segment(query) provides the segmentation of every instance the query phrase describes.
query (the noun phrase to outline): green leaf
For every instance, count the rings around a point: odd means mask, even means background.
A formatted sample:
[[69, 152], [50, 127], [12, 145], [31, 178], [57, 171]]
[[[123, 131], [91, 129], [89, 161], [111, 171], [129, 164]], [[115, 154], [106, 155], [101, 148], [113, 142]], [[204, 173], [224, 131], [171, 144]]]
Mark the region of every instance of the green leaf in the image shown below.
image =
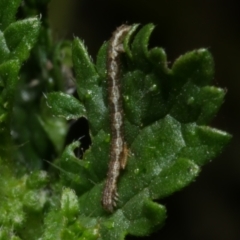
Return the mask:
[[98, 226], [98, 221], [88, 217], [80, 216], [82, 217], [77, 217], [78, 209], [79, 211], [78, 205], [77, 198], [76, 194], [71, 190], [66, 188], [62, 190], [61, 201], [61, 208], [57, 211], [51, 211], [47, 216], [44, 223], [45, 227], [43, 238], [45, 240], [52, 240], [53, 238], [62, 239], [67, 239], [71, 240], [82, 239], [95, 240], [99, 239]]
[[89, 96], [84, 96], [86, 95], [87, 87], [94, 85], [95, 85], [96, 79], [97, 78], [99, 77], [91, 58], [88, 54], [84, 45], [80, 40], [76, 38], [73, 43], [73, 46], [72, 50], [75, 54], [73, 56], [73, 62], [76, 67], [77, 83], [78, 87], [81, 83], [82, 84], [82, 88], [79, 87], [78, 89], [80, 97], [84, 100], [84, 99]]
[[10, 230], [2, 227], [0, 230], [0, 239], [3, 240], [21, 240], [19, 237], [15, 236], [13, 231], [8, 231]]
[[33, 172], [29, 175], [27, 180], [26, 183], [27, 187], [30, 189], [39, 189], [45, 186], [49, 181], [49, 179], [47, 173], [44, 171], [35, 171]]
[[[0, 173], [1, 176], [0, 181], [0, 189], [1, 193], [0, 200], [0, 226], [1, 224], [0, 235], [2, 237], [7, 237], [2, 239], [20, 239], [19, 236], [23, 239], [30, 239], [39, 238], [41, 233], [41, 225], [43, 209], [44, 209], [49, 198], [48, 194], [46, 190], [46, 184], [48, 183], [46, 173], [42, 172], [34, 172], [29, 176], [25, 175], [22, 177], [16, 177], [13, 171], [10, 171], [9, 164], [5, 164], [4, 160], [0, 157], [0, 166], [1, 164]], [[28, 227], [26, 230], [26, 225]]]
[[102, 129], [108, 128], [107, 109], [104, 102], [103, 94], [101, 86], [103, 86], [103, 80], [97, 72], [95, 67], [83, 44], [79, 39], [75, 39], [73, 43], [73, 49], [72, 47], [73, 55], [73, 64], [76, 72], [77, 88], [78, 94], [80, 99], [84, 105], [86, 109], [87, 113], [87, 117], [91, 126], [91, 130], [94, 135]]
[[11, 24], [4, 30], [4, 34], [7, 44], [8, 47], [11, 53], [11, 55], [10, 53], [11, 58], [16, 58], [22, 61], [26, 60], [28, 57], [31, 49], [35, 43], [37, 39], [40, 28], [40, 23], [38, 19], [36, 18], [31, 18], [19, 21], [18, 21]]
[[174, 82], [175, 86], [179, 87], [184, 83], [188, 82], [189, 81], [194, 83], [197, 85], [201, 86], [205, 86], [208, 84], [210, 84], [213, 79], [214, 70], [213, 65], [213, 59], [209, 51], [205, 49], [198, 49], [200, 50], [195, 50], [191, 52], [189, 52], [179, 57], [174, 63], [172, 67], [172, 70], [176, 80]]
[[201, 112], [198, 117], [197, 122], [199, 125], [204, 124], [205, 124], [211, 121], [211, 120], [216, 114], [222, 104], [223, 104], [224, 100], [225, 92], [227, 92], [223, 89], [218, 88], [210, 86], [205, 86], [207, 87], [203, 87], [202, 90], [199, 95], [197, 101], [202, 104], [201, 111]]
[[20, 63], [16, 60], [12, 60], [2, 63], [4, 64], [0, 64], [0, 119], [0, 124], [1, 126], [0, 131], [1, 135], [0, 142], [0, 153], [4, 155], [2, 155], [3, 157], [6, 153], [8, 156], [11, 139], [10, 132], [10, 123], [12, 111], [13, 102], [16, 89], [18, 81], [18, 74], [20, 67]]
[[[204, 49], [192, 51], [178, 58], [171, 69], [168, 68], [166, 55], [163, 49], [158, 47], [148, 50], [148, 44], [150, 35], [154, 27], [150, 24], [145, 26], [135, 35], [137, 25], [133, 25], [133, 27], [124, 40], [124, 47], [127, 54], [122, 54], [121, 63], [121, 79], [123, 95], [124, 130], [128, 151], [128, 159], [126, 168], [120, 172], [120, 176], [117, 183], [119, 197], [115, 211], [108, 214], [101, 205], [102, 194], [108, 169], [110, 142], [110, 133], [106, 83], [107, 42], [102, 46], [97, 57], [96, 67], [79, 39], [74, 39], [73, 50], [73, 60], [77, 81], [77, 88], [80, 101], [86, 109], [86, 115], [90, 123], [90, 128], [93, 133], [92, 140], [92, 146], [84, 154], [81, 160], [77, 159], [74, 154], [74, 150], [80, 145], [77, 141], [66, 148], [61, 157], [56, 163], [55, 167], [59, 170], [61, 185], [74, 190], [79, 204], [75, 209], [79, 214], [72, 226], [64, 225], [61, 207], [58, 208], [60, 213], [53, 211], [48, 214], [46, 221], [55, 216], [61, 226], [61, 232], [70, 239], [74, 238], [73, 226], [77, 224], [82, 226], [79, 230], [79, 236], [91, 236], [95, 239], [124, 239], [125, 235], [145, 236], [162, 226], [166, 217], [166, 208], [160, 204], [154, 202], [178, 191], [192, 182], [198, 176], [201, 166], [210, 161], [219, 154], [229, 141], [231, 136], [224, 132], [205, 126], [214, 116], [222, 103], [225, 94], [223, 90], [209, 85], [213, 77], [213, 61], [210, 53]], [[91, 226], [87, 229], [80, 224], [86, 222]], [[50, 235], [50, 231], [46, 224], [46, 230]], [[52, 232], [54, 237], [60, 235]]]
[[130, 44], [132, 40], [133, 35], [136, 31], [139, 26], [139, 24], [136, 24], [132, 25], [132, 26], [130, 30], [127, 34], [125, 38], [123, 43], [124, 49], [128, 57], [131, 59], [133, 58], [132, 53], [130, 46]]
[[99, 50], [97, 57], [96, 64], [96, 69], [98, 73], [103, 79], [107, 77], [107, 70], [106, 72], [107, 64], [107, 52], [108, 44], [105, 42], [101, 47]]
[[20, 4], [21, 4], [21, 0], [10, 0], [12, 1], [5, 0], [1, 0], [0, 3], [0, 30], [4, 30], [7, 26], [15, 20], [15, 15]]
[[69, 218], [70, 219], [75, 217], [78, 213], [79, 208], [78, 205], [78, 200], [76, 195], [73, 190], [69, 189], [65, 188], [67, 189], [64, 189], [62, 194], [61, 201], [61, 208], [63, 212], [63, 214]]
[[52, 116], [45, 116], [43, 113], [43, 116], [39, 116], [38, 119], [42, 127], [52, 142], [54, 146], [57, 153], [61, 153], [64, 145], [65, 144], [65, 140], [67, 133], [67, 127], [68, 129], [67, 123], [65, 119], [59, 118]]
[[1, 93], [1, 98], [6, 107], [9, 107], [9, 103], [13, 101], [13, 99], [16, 89], [18, 81], [18, 73], [20, 69], [20, 65], [18, 61], [16, 60], [13, 60], [5, 62], [4, 63], [0, 65], [0, 80], [4, 88]]
[[149, 66], [148, 65], [148, 44], [151, 33], [153, 31], [154, 27], [154, 25], [152, 24], [147, 24], [149, 25], [145, 25], [142, 29], [140, 29], [133, 41], [132, 46], [132, 54], [134, 63], [140, 68], [146, 69], [147, 70]]
[[2, 33], [0, 29], [0, 65], [4, 60], [5, 62], [8, 58], [10, 54], [10, 50], [8, 49], [7, 45], [3, 32]]
[[36, 18], [31, 18], [24, 20], [11, 23], [14, 19], [14, 15], [20, 3], [19, 1], [13, 1], [9, 4], [5, 0], [0, 2], [0, 21], [2, 20], [1, 24], [0, 37], [0, 106], [0, 120], [1, 128], [0, 150], [5, 156], [10, 157], [10, 153], [9, 149], [11, 146], [10, 126], [12, 110], [14, 100], [19, 77], [18, 76], [20, 68], [22, 61], [26, 60], [29, 55], [30, 51], [37, 39], [38, 34], [40, 27], [40, 21]]
[[205, 126], [199, 126], [195, 124], [189, 124], [187, 128], [185, 127], [182, 128], [184, 138], [187, 146], [181, 150], [180, 156], [186, 157], [190, 159], [194, 160], [194, 162], [200, 166], [208, 162], [219, 154], [220, 154], [222, 150], [227, 144], [230, 141], [231, 137], [230, 135], [222, 131]]
[[51, 108], [51, 113], [55, 116], [64, 118], [68, 120], [73, 119], [77, 119], [85, 115], [86, 113], [84, 106], [75, 98], [68, 94], [66, 94], [59, 92], [53, 92], [46, 95], [46, 102], [49, 108]]

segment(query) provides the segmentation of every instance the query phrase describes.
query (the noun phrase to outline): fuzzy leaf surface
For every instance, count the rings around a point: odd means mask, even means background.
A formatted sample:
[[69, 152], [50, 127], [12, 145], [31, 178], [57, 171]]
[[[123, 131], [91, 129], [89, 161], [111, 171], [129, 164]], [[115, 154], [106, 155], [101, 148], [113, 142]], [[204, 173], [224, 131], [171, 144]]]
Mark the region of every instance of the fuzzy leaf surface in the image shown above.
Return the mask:
[[10, 57], [19, 59], [21, 62], [27, 59], [29, 55], [29, 53], [37, 39], [38, 34], [40, 29], [40, 23], [38, 19], [36, 18], [28, 18], [30, 19], [26, 19], [19, 21], [15, 22], [11, 24], [4, 30], [4, 34], [6, 41], [8, 47], [10, 51]]
[[86, 111], [85, 111], [84, 107], [77, 99], [70, 95], [59, 92], [53, 92], [46, 95], [46, 101], [53, 115], [58, 117], [62, 117], [68, 120], [71, 119], [76, 119], [84, 115]]
[[4, 30], [7, 26], [15, 20], [15, 15], [20, 4], [21, 4], [21, 0], [14, 0], [10, 1], [6, 0], [1, 0], [0, 3], [0, 30]]
[[[223, 90], [209, 85], [213, 77], [213, 60], [211, 54], [205, 49], [196, 50], [179, 57], [174, 63], [172, 69], [168, 68], [166, 55], [163, 49], [158, 47], [149, 50], [147, 45], [154, 26], [150, 24], [143, 27], [136, 33], [137, 25], [135, 25], [126, 37], [124, 43], [126, 53], [121, 56], [121, 79], [122, 87], [125, 137], [129, 151], [126, 169], [121, 172], [118, 181], [118, 189], [119, 199], [114, 213], [107, 213], [101, 206], [102, 193], [108, 167], [110, 139], [109, 114], [107, 98], [106, 62], [107, 56], [107, 42], [102, 46], [97, 57], [96, 65], [94, 64], [82, 42], [76, 38], [73, 45], [73, 62], [76, 73], [77, 89], [80, 101], [86, 109], [86, 113], [92, 134], [92, 147], [84, 153], [83, 160], [78, 160], [74, 154], [74, 149], [80, 146], [78, 142], [73, 143], [67, 147], [56, 165], [60, 173], [61, 185], [74, 190], [78, 199], [78, 218], [67, 226], [56, 214], [64, 215], [70, 222], [69, 216], [52, 211], [46, 221], [56, 218], [60, 222], [62, 235], [66, 230], [70, 236], [74, 236], [76, 229], [75, 222], [79, 227], [84, 222], [90, 223], [83, 226], [78, 236], [82, 237], [88, 233], [95, 239], [111, 239], [115, 240], [122, 239], [129, 234], [137, 236], [145, 236], [162, 226], [166, 217], [166, 208], [162, 205], [154, 202], [182, 189], [196, 178], [202, 165], [208, 162], [219, 154], [230, 139], [230, 134], [205, 126], [216, 113], [223, 101], [224, 94]], [[49, 237], [51, 232], [48, 228]]]
[[14, 21], [14, 17], [20, 2], [15, 0], [10, 2], [5, 0], [0, 2], [0, 21], [1, 25], [0, 32], [0, 122], [1, 128], [0, 153], [9, 155], [11, 153], [6, 150], [10, 147], [11, 141], [10, 130], [10, 126], [12, 111], [13, 103], [15, 96], [19, 77], [18, 76], [22, 62], [28, 58], [31, 49], [35, 43], [37, 39], [38, 34], [40, 27], [40, 21], [36, 18], [31, 18], [19, 21], [11, 22]]

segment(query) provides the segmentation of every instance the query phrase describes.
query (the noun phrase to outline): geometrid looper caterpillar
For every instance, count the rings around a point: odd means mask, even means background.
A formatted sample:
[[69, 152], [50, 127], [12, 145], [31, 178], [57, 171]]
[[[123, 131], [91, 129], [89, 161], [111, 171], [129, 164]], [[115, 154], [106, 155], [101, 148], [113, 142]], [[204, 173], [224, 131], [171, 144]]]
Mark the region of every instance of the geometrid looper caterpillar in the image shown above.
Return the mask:
[[113, 33], [112, 37], [109, 42], [107, 55], [107, 65], [108, 87], [108, 99], [110, 118], [110, 131], [111, 136], [110, 149], [110, 159], [108, 169], [107, 178], [103, 192], [102, 199], [102, 205], [107, 211], [112, 212], [115, 206], [118, 197], [117, 188], [117, 180], [121, 169], [124, 169], [126, 164], [127, 158], [127, 148], [126, 143], [124, 139], [123, 126], [123, 116], [122, 97], [120, 77], [120, 55], [124, 50], [123, 45], [123, 41], [126, 35], [130, 30], [131, 26], [126, 25], [122, 25]]

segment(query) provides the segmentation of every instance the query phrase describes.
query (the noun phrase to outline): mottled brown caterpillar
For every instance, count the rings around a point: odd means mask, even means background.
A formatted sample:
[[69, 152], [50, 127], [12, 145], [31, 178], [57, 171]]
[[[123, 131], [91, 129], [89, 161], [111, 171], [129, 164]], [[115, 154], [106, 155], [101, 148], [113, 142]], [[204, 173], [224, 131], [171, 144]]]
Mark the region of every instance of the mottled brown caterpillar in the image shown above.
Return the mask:
[[126, 143], [124, 139], [123, 126], [123, 116], [122, 97], [120, 77], [120, 54], [124, 52], [123, 43], [124, 38], [131, 28], [131, 26], [126, 25], [122, 25], [116, 29], [111, 38], [108, 45], [107, 67], [108, 83], [108, 96], [110, 119], [110, 132], [111, 136], [110, 151], [110, 159], [108, 169], [107, 177], [105, 185], [103, 192], [102, 201], [103, 208], [111, 213], [116, 206], [116, 202], [118, 198], [117, 187], [117, 180], [121, 169], [124, 169], [127, 161], [127, 147]]

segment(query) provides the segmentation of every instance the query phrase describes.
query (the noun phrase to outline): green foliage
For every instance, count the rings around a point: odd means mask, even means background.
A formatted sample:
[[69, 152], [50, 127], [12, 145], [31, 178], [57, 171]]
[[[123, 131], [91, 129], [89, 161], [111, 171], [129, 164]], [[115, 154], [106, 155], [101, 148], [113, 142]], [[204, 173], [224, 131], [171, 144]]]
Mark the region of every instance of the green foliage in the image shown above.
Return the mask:
[[19, 6], [21, 2], [21, 0], [14, 0], [10, 2], [7, 0], [1, 0], [0, 5], [0, 21], [1, 23], [0, 28], [2, 31], [9, 25], [13, 22], [15, 21], [15, 15]]
[[0, 169], [0, 190], [1, 194], [0, 201], [0, 223], [1, 227], [0, 232], [0, 240], [17, 239], [36, 239], [37, 236], [41, 236], [42, 227], [41, 227], [43, 215], [43, 208], [46, 204], [49, 197], [48, 191], [46, 190], [46, 186], [49, 180], [46, 172], [42, 171], [34, 172], [28, 175], [25, 175], [20, 178], [16, 178], [11, 170], [7, 167], [2, 159], [0, 159], [1, 168]]
[[14, 110], [12, 120], [12, 125], [13, 139], [16, 145], [20, 146], [16, 152], [14, 157], [22, 165], [18, 167], [18, 171], [25, 173], [26, 169], [33, 170], [39, 169], [47, 165], [46, 160], [51, 160], [57, 156], [62, 150], [65, 140], [66, 133], [68, 128], [65, 120], [54, 117], [49, 112], [44, 106], [42, 99], [44, 93], [54, 91], [64, 91], [66, 83], [66, 73], [70, 67], [69, 61], [70, 43], [66, 41], [62, 41], [57, 43], [53, 42], [50, 29], [49, 29], [47, 15], [47, 1], [42, 1], [28, 0], [23, 3], [18, 10], [18, 14], [19, 18], [23, 19], [34, 16], [39, 16], [41, 24], [37, 40], [31, 51], [31, 55], [21, 68], [18, 86], [19, 91], [16, 92], [14, 104]]
[[1, 24], [0, 31], [0, 100], [0, 122], [1, 128], [0, 152], [3, 157], [6, 153], [6, 149], [10, 146], [10, 125], [12, 109], [15, 93], [18, 82], [20, 66], [28, 57], [31, 49], [36, 41], [39, 32], [40, 26], [39, 20], [35, 18], [31, 18], [24, 20], [13, 22], [15, 18], [15, 14], [20, 3], [20, 1], [16, 0], [10, 3], [9, 5], [9, 1], [1, 1], [0, 6], [0, 20]]
[[[0, 7], [0, 178], [0, 240], [41, 239], [45, 240], [62, 239], [110, 239], [114, 240], [123, 239], [127, 235], [144, 236], [149, 234], [162, 226], [166, 217], [166, 207], [155, 202], [185, 187], [197, 177], [201, 167], [219, 154], [231, 138], [228, 134], [206, 126], [217, 112], [223, 101], [225, 93], [222, 89], [210, 86], [213, 76], [213, 62], [211, 54], [205, 49], [196, 50], [179, 57], [172, 66], [168, 67], [166, 54], [162, 48], [148, 49], [148, 42], [154, 26], [150, 24], [143, 27], [137, 32], [138, 25], [134, 25], [124, 41], [125, 54], [121, 57], [121, 79], [123, 94], [124, 128], [129, 154], [126, 169], [121, 172], [118, 184], [119, 201], [113, 214], [107, 213], [101, 206], [102, 193], [109, 161], [110, 135], [106, 68], [108, 43], [103, 44], [94, 64], [82, 42], [76, 38], [72, 43], [73, 64], [76, 75], [77, 98], [65, 93], [62, 72], [62, 66], [70, 68], [69, 57], [69, 42], [63, 42], [54, 45], [51, 39], [44, 10], [42, 27], [39, 20], [31, 17], [23, 20], [16, 20], [15, 15], [21, 1], [17, 0], [12, 1], [0, 0]], [[84, 115], [89, 121], [92, 145], [83, 155], [81, 160], [75, 156], [74, 150], [80, 146], [79, 141], [73, 142], [62, 151], [67, 130], [66, 120], [77, 119]], [[18, 12], [24, 17], [39, 13], [48, 1], [27, 0]], [[49, 145], [52, 154], [58, 156], [47, 172], [41, 170], [43, 158], [52, 158], [47, 154]], [[24, 149], [15, 147], [10, 136], [11, 130], [19, 135], [17, 143], [22, 144], [30, 139], [30, 143]], [[18, 153], [11, 156], [11, 152]], [[29, 56], [30, 60], [25, 62]]]
[[62, 93], [54, 92], [48, 94], [47, 99], [48, 102], [52, 112], [54, 116], [62, 117], [67, 119], [68, 120], [73, 119], [77, 119], [84, 115], [85, 114], [85, 110], [82, 104], [75, 98], [70, 95]]
[[[101, 205], [101, 197], [109, 159], [109, 116], [107, 104], [106, 62], [107, 54], [107, 44], [103, 45], [99, 52], [96, 65], [91, 60], [83, 44], [78, 38], [73, 41], [73, 62], [76, 73], [77, 90], [80, 102], [72, 97], [58, 93], [49, 93], [46, 100], [54, 115], [60, 115], [67, 119], [75, 119], [81, 115], [85, 115], [89, 121], [93, 144], [90, 149], [84, 154], [83, 161], [79, 161], [74, 154], [74, 149], [80, 145], [76, 142], [68, 146], [57, 163], [57, 167], [60, 171], [60, 180], [62, 185], [75, 190], [79, 202], [77, 219], [70, 226], [64, 225], [60, 217], [61, 213], [51, 212], [47, 218], [55, 217], [61, 221], [61, 231], [63, 237], [66, 230], [74, 240], [74, 234], [73, 225], [77, 222], [83, 222], [86, 218], [98, 223], [96, 239], [123, 239], [128, 234], [139, 236], [146, 236], [163, 224], [166, 217], [166, 211], [165, 207], [153, 201], [167, 196], [181, 189], [194, 180], [199, 173], [201, 166], [209, 161], [219, 154], [230, 139], [229, 135], [218, 130], [205, 126], [216, 113], [222, 103], [225, 94], [223, 90], [209, 85], [213, 77], [213, 61], [210, 53], [205, 49], [196, 50], [188, 53], [177, 59], [170, 70], [167, 66], [167, 62], [164, 50], [157, 47], [149, 50], [147, 45], [154, 26], [150, 24], [145, 26], [135, 35], [137, 25], [133, 26], [132, 30], [125, 39], [124, 45], [126, 53], [122, 58], [122, 75], [125, 121], [125, 132], [129, 153], [127, 167], [121, 174], [118, 184], [119, 201], [116, 209], [113, 214], [106, 214]], [[50, 232], [49, 221], [45, 228]], [[93, 232], [97, 225], [93, 224], [91, 231]], [[85, 230], [81, 230], [78, 235], [84, 234]], [[62, 214], [67, 217], [67, 213]], [[77, 106], [78, 110], [74, 110]]]

